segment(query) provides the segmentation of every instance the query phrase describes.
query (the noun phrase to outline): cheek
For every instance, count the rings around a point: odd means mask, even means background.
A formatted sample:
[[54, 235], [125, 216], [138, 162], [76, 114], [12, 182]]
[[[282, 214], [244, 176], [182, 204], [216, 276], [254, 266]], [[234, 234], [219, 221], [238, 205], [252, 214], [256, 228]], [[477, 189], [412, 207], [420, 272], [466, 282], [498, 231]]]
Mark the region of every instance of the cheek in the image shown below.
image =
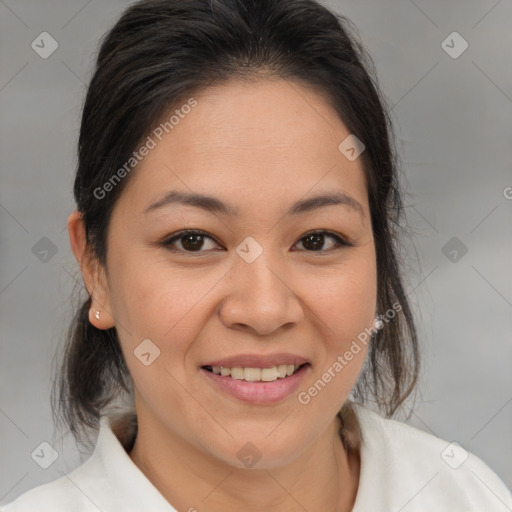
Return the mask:
[[127, 325], [127, 329], [132, 337], [148, 337], [153, 336], [159, 339], [173, 328], [181, 319], [185, 319], [187, 314], [201, 298], [208, 286], [208, 281], [203, 279], [204, 275], [194, 277], [193, 272], [173, 269], [167, 261], [151, 260], [144, 251], [134, 252], [112, 262], [111, 279], [111, 304], [116, 320]]
[[307, 281], [309, 304], [323, 321], [327, 339], [335, 337], [341, 342], [351, 339], [356, 336], [367, 327], [371, 327], [376, 311], [377, 290], [376, 267], [374, 263], [373, 250], [368, 250], [366, 255], [356, 257], [335, 269], [331, 269], [328, 275], [310, 275]]
[[339, 411], [355, 384], [363, 366], [368, 350], [370, 338], [369, 330], [372, 325], [375, 314], [377, 290], [375, 268], [371, 258], [347, 267], [336, 274], [336, 278], [318, 280], [309, 277], [309, 289], [314, 290], [309, 295], [310, 305], [314, 308], [314, 315], [321, 320], [316, 324], [321, 332], [322, 346], [318, 348], [317, 354], [319, 358], [310, 379], [299, 391], [297, 399], [301, 413], [305, 421], [312, 417], [332, 417]]
[[[178, 377], [185, 378], [185, 364], [194, 340], [200, 337], [206, 319], [214, 313], [214, 306], [209, 299], [223, 273], [216, 271], [171, 268], [168, 262], [154, 262], [150, 264], [145, 258], [130, 257], [125, 259], [112, 273], [112, 307], [116, 320], [122, 327], [118, 330], [128, 366], [135, 379], [144, 378], [155, 379], [155, 372], [146, 372], [142, 375], [143, 368], [133, 354], [144, 340], [150, 339], [161, 353], [155, 361], [154, 369], [172, 368], [172, 373]], [[158, 388], [158, 380], [153, 383]]]
[[[191, 341], [199, 335], [202, 325], [197, 316], [201, 302], [207, 290], [214, 285], [215, 279], [210, 283], [208, 278], [192, 278], [185, 273], [170, 269], [169, 266], [145, 262], [138, 258], [131, 256], [118, 265], [112, 273], [112, 307], [117, 323], [121, 326], [118, 330], [122, 348], [129, 371], [133, 378], [136, 387], [147, 403], [160, 403], [164, 401], [176, 408], [186, 408], [186, 401], [178, 382], [184, 382], [186, 378], [185, 363]], [[143, 354], [150, 353], [145, 362]]]

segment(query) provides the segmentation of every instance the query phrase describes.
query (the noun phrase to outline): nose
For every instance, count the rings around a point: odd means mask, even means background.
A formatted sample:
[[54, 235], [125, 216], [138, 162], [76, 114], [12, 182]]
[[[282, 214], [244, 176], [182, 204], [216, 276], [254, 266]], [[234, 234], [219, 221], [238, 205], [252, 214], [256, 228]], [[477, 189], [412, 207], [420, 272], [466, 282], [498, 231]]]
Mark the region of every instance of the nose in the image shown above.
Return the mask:
[[303, 319], [304, 311], [299, 298], [294, 291], [295, 288], [290, 269], [286, 271], [281, 264], [277, 263], [275, 258], [268, 258], [265, 250], [254, 262], [248, 263], [242, 259], [236, 263], [229, 273], [227, 281], [226, 297], [222, 302], [219, 313], [221, 320], [226, 327], [249, 331], [258, 335], [268, 335], [282, 328], [289, 328], [300, 323]]

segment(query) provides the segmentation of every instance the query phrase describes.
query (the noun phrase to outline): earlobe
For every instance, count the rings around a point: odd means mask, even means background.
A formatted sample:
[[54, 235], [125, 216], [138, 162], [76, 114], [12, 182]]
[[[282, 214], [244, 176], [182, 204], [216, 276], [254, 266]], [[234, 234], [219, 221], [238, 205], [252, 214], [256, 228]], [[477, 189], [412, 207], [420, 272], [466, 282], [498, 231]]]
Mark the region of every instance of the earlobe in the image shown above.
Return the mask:
[[107, 310], [101, 307], [101, 305], [97, 304], [97, 300], [93, 296], [91, 299], [92, 304], [89, 310], [89, 322], [97, 328], [102, 330], [110, 328], [115, 326], [112, 316]]
[[102, 270], [101, 266], [97, 259], [92, 253], [91, 249], [88, 245], [81, 213], [76, 210], [69, 215], [67, 225], [71, 249], [79, 265], [87, 292], [91, 297], [91, 307], [89, 311], [89, 322], [99, 329], [107, 329], [113, 327], [115, 323], [110, 312], [108, 285], [105, 274]]

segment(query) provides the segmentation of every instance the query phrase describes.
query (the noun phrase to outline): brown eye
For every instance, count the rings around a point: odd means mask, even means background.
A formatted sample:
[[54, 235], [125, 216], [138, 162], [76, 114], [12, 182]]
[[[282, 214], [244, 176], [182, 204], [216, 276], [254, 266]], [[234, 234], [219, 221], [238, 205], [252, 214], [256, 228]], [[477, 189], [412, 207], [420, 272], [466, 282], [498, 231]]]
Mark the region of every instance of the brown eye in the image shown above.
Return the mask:
[[[163, 246], [174, 252], [206, 252], [201, 250], [204, 246], [206, 240], [210, 240], [216, 243], [212, 237], [202, 231], [186, 230], [173, 235], [162, 243]], [[175, 245], [178, 241], [181, 246], [176, 247]]]
[[[328, 231], [316, 231], [308, 234], [302, 237], [299, 241], [308, 252], [314, 252], [325, 251], [342, 246], [353, 246], [349, 242], [338, 235]], [[334, 245], [329, 248], [324, 248], [326, 238], [329, 238], [335, 241]]]
[[[204, 232], [196, 230], [184, 230], [172, 235], [160, 244], [172, 252], [183, 253], [201, 253], [208, 252], [208, 250], [202, 250], [209, 239], [217, 248], [219, 246], [213, 237]], [[342, 237], [334, 233], [323, 230], [318, 230], [304, 235], [299, 241], [307, 252], [325, 252], [345, 246], [349, 247], [353, 245]], [[326, 239], [330, 239], [334, 241], [329, 247], [325, 248]]]

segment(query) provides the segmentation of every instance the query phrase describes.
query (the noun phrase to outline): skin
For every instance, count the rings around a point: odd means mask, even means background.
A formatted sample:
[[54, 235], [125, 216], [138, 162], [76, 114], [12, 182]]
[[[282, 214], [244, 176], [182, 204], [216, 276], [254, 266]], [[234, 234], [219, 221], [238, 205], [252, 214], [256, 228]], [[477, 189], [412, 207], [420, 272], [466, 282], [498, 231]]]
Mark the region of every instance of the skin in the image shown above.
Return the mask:
[[[365, 347], [305, 406], [298, 401], [297, 393], [308, 389], [347, 350], [358, 334], [373, 325], [377, 296], [376, 257], [362, 160], [349, 161], [337, 148], [350, 132], [322, 96], [297, 84], [278, 80], [247, 84], [235, 82], [208, 89], [194, 96], [199, 103], [137, 166], [113, 210], [109, 227], [106, 269], [100, 266], [88, 250], [79, 213], [70, 214], [68, 225], [72, 249], [81, 267], [84, 281], [93, 298], [89, 321], [100, 329], [116, 326], [134, 385], [139, 432], [130, 457], [169, 502], [181, 512], [194, 508], [211, 512], [241, 509], [248, 511], [351, 510], [357, 492], [360, 460], [358, 450], [345, 452], [337, 431], [340, 425], [336, 415], [356, 381], [367, 353]], [[220, 392], [198, 369], [207, 361], [241, 353], [265, 353], [288, 352], [306, 357], [311, 365], [298, 391], [274, 405], [248, 404]], [[145, 209], [171, 190], [209, 194], [240, 209], [238, 218], [175, 203], [144, 214]], [[360, 203], [362, 212], [344, 205], [331, 205], [294, 216], [283, 216], [293, 203], [319, 192], [342, 191]], [[184, 228], [202, 230], [214, 238], [205, 238], [199, 252], [185, 251], [183, 238], [174, 243], [175, 253], [158, 243]], [[303, 238], [309, 230], [328, 230], [350, 239], [353, 247], [340, 246], [326, 233], [321, 251], [314, 251]], [[161, 350], [160, 356], [146, 367], [132, 352], [147, 337]], [[235, 250], [250, 235], [263, 247], [263, 253], [249, 265]], [[248, 441], [255, 445], [262, 456], [254, 467], [246, 468], [236, 454]], [[100, 321], [93, 316], [96, 309], [101, 311]]]

